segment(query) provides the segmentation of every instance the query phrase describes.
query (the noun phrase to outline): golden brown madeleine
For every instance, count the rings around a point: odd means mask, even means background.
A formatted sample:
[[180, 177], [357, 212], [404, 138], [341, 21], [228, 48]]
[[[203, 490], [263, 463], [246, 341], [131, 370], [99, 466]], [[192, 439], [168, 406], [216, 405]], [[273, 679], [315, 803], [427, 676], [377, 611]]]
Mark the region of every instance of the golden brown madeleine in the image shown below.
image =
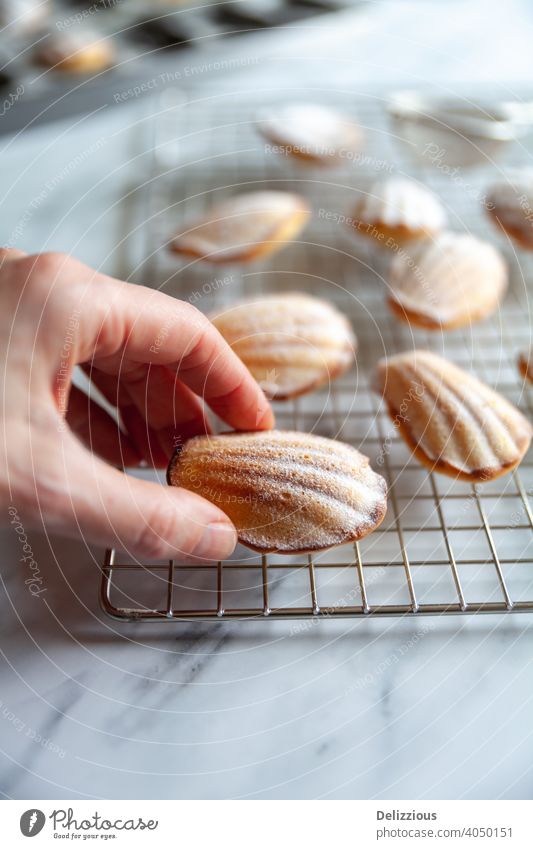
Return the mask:
[[392, 177], [373, 183], [368, 192], [361, 197], [353, 213], [354, 226], [357, 231], [381, 242], [391, 239], [392, 243], [401, 243], [413, 239], [428, 238], [441, 231], [446, 222], [446, 214], [438, 197], [427, 188], [411, 180], [400, 177]]
[[519, 369], [521, 373], [528, 381], [533, 382], [533, 349], [530, 349], [529, 352], [520, 354], [518, 359], [518, 363]]
[[369, 467], [368, 459], [352, 447], [336, 441], [304, 433], [285, 431], [250, 432], [193, 437], [171, 459], [167, 475], [169, 484], [191, 490], [216, 504], [228, 515], [234, 524], [241, 542], [252, 549], [263, 552], [298, 553], [319, 550], [358, 540], [372, 532], [382, 521], [386, 511], [386, 482]]
[[519, 245], [526, 250], [533, 250], [533, 169], [524, 169], [509, 175], [509, 181], [495, 184], [488, 191], [486, 208], [491, 220]]
[[36, 59], [41, 64], [58, 71], [79, 74], [86, 74], [97, 73], [111, 67], [115, 60], [115, 51], [112, 40], [87, 31], [85, 32], [59, 32], [48, 35], [44, 40], [40, 42], [36, 50]]
[[211, 316], [212, 322], [251, 372], [271, 399], [284, 400], [301, 395], [333, 380], [353, 364], [356, 347], [356, 339], [349, 322], [335, 307], [323, 300], [299, 293], [288, 293], [279, 295], [269, 295], [256, 300], [240, 302], [221, 313]]
[[175, 236], [169, 246], [173, 252], [185, 256], [203, 258], [213, 263], [250, 262], [278, 251], [288, 242], [299, 234], [309, 219], [311, 210], [307, 202], [298, 195], [279, 191], [265, 191], [239, 194], [213, 207], [198, 221], [194, 222], [182, 233]]
[[290, 103], [265, 111], [259, 116], [258, 127], [263, 136], [275, 146], [277, 152], [294, 157], [306, 163], [318, 164], [324, 166], [334, 165], [344, 160], [348, 162], [354, 158], [354, 154], [361, 148], [363, 137], [362, 129], [349, 118], [328, 107], [316, 104], [303, 102]]
[[439, 355], [423, 350], [414, 350], [379, 361], [374, 386], [384, 397], [391, 417], [399, 432], [420, 461], [431, 469], [453, 477], [475, 482], [491, 480], [517, 467], [528, 448], [533, 432], [532, 426], [518, 410], [502, 396], [471, 375]]
[[428, 238], [433, 236], [444, 228], [446, 221], [446, 215], [440, 200], [427, 188], [405, 178], [393, 177], [373, 183], [367, 193], [362, 194], [352, 213], [350, 224], [357, 232], [369, 237], [390, 249], [412, 239]]
[[432, 330], [453, 329], [483, 319], [496, 309], [506, 291], [508, 283], [507, 269], [502, 257], [493, 246], [470, 235], [445, 232], [430, 240], [416, 243], [407, 247], [396, 255], [391, 263], [389, 283], [389, 305], [396, 315], [404, 321]]

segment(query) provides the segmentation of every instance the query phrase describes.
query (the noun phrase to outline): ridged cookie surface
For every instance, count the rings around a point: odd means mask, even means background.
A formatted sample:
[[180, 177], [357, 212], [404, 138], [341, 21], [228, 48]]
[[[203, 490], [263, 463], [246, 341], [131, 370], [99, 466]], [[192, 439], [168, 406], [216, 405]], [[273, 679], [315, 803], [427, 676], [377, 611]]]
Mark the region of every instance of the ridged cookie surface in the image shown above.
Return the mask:
[[467, 234], [445, 232], [430, 240], [415, 243], [396, 255], [391, 264], [389, 282], [389, 304], [397, 316], [406, 321], [430, 329], [449, 329], [465, 325], [486, 317], [497, 308], [506, 290], [508, 281], [506, 266], [499, 252], [491, 245]]
[[314, 551], [358, 540], [370, 533], [381, 523], [386, 511], [386, 485], [384, 479], [371, 469], [367, 458], [352, 447], [339, 442], [305, 433], [285, 431], [268, 431], [193, 437], [172, 457], [167, 474], [169, 484], [191, 490], [218, 505], [232, 520], [242, 543], [257, 551], [291, 553]]
[[286, 243], [297, 236], [306, 224], [310, 214], [310, 208], [307, 202], [298, 195], [279, 191], [241, 193], [213, 207], [200, 219], [193, 223], [182, 233], [174, 237], [169, 246], [173, 252], [187, 256], [202, 258], [214, 263], [249, 262], [280, 250]]
[[311, 103], [290, 103], [264, 112], [259, 116], [258, 127], [263, 136], [279, 148], [279, 152], [321, 165], [333, 165], [340, 160], [353, 158], [352, 154], [360, 148], [362, 141], [362, 131], [351, 119], [327, 107]]
[[489, 191], [487, 197], [487, 211], [492, 220], [519, 245], [528, 250], [533, 250], [533, 169], [525, 169], [524, 170], [511, 174], [508, 181], [495, 184]]
[[482, 482], [496, 478], [517, 466], [527, 450], [533, 433], [531, 425], [515, 407], [499, 394], [468, 373], [436, 354], [422, 350], [416, 350], [379, 361], [375, 380], [376, 388], [383, 396], [394, 424], [407, 443], [421, 461], [432, 469], [451, 476], [475, 482]]
[[296, 397], [332, 380], [353, 364], [356, 340], [348, 320], [336, 309], [326, 301], [298, 293], [287, 294], [267, 296], [257, 300], [240, 302], [224, 312], [210, 317], [214, 324], [261, 385], [270, 398], [280, 400]]
[[406, 240], [429, 237], [441, 231], [446, 224], [446, 215], [440, 200], [429, 189], [405, 178], [394, 177], [375, 182], [365, 194], [361, 196], [353, 212], [352, 225], [358, 232], [384, 243], [388, 239], [401, 243]]

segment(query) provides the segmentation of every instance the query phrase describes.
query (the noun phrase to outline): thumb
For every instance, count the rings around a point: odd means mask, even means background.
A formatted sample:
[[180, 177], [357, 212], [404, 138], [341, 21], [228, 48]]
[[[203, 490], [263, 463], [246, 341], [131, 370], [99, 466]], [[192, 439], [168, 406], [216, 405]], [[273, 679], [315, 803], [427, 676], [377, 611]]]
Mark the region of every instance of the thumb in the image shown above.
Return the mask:
[[64, 487], [65, 491], [58, 530], [68, 535], [81, 535], [88, 541], [109, 547], [116, 547], [136, 557], [149, 560], [172, 559], [191, 556], [204, 560], [223, 560], [231, 554], [237, 542], [236, 532], [230, 520], [220, 509], [203, 498], [188, 490], [140, 480], [115, 469], [77, 445], [74, 466], [71, 460], [64, 468]]

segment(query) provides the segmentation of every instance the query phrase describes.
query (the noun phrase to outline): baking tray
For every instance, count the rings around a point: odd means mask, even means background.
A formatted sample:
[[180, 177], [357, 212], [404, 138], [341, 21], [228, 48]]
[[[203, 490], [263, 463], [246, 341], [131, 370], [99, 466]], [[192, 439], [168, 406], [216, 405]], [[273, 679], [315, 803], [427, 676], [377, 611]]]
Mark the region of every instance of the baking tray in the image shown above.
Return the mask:
[[[150, 122], [152, 136], [150, 165], [133, 194], [136, 219], [131, 222], [129, 245], [130, 278], [190, 301], [206, 312], [223, 308], [244, 295], [300, 289], [327, 298], [350, 317], [359, 341], [357, 367], [325, 389], [288, 403], [274, 404], [278, 427], [308, 431], [342, 440], [359, 448], [386, 477], [389, 487], [389, 511], [383, 525], [365, 540], [310, 556], [257, 555], [240, 546], [228, 561], [195, 566], [180, 561], [143, 563], [108, 550], [102, 568], [101, 605], [114, 619], [147, 621], [293, 619], [302, 621], [292, 627], [304, 629], [323, 618], [533, 612], [533, 468], [531, 451], [516, 471], [490, 483], [475, 486], [429, 472], [410, 455], [369, 383], [379, 357], [416, 346], [433, 349], [476, 374], [510, 399], [529, 417], [533, 414], [531, 388], [523, 382], [515, 361], [532, 342], [528, 289], [533, 278], [533, 255], [515, 251], [505, 238], [495, 232], [482, 207], [487, 184], [509, 168], [528, 163], [530, 154], [524, 142], [514, 144], [497, 163], [486, 162], [476, 169], [454, 172], [426, 159], [414, 159], [388, 123], [385, 93], [313, 92], [306, 98], [335, 105], [358, 118], [367, 135], [363, 154], [329, 171], [306, 167], [271, 152], [256, 131], [257, 106], [280, 97], [267, 89], [255, 93], [253, 101], [228, 95], [189, 101], [168, 93], [154, 107]], [[510, 267], [511, 286], [500, 311], [482, 323], [444, 334], [412, 328], [394, 318], [385, 303], [387, 256], [362, 237], [354, 237], [342, 220], [373, 180], [395, 173], [408, 175], [428, 183], [444, 200], [452, 229], [469, 231], [500, 246]], [[179, 265], [164, 247], [174, 228], [212, 203], [235, 192], [269, 187], [292, 190], [306, 195], [313, 205], [312, 221], [298, 241], [269, 261], [249, 268], [215, 267], [196, 261]]]

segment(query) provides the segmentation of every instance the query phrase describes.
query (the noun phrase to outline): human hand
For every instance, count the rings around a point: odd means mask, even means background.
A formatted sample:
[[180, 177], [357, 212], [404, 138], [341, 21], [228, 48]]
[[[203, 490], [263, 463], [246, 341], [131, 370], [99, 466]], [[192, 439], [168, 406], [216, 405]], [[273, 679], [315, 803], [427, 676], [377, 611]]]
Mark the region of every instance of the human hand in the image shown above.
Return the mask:
[[[3, 349], [3, 460], [0, 471], [0, 497], [6, 519], [8, 506], [15, 507], [24, 526], [83, 538], [87, 541], [120, 548], [138, 557], [158, 559], [189, 555], [209, 559], [222, 559], [232, 552], [237, 538], [230, 520], [219, 508], [191, 492], [136, 479], [112, 466], [132, 466], [144, 461], [157, 467], [165, 466], [179, 441], [209, 429], [200, 398], [230, 426], [241, 431], [272, 428], [273, 414], [260, 388], [211, 323], [193, 306], [155, 291], [107, 277], [63, 254], [28, 255], [16, 250], [0, 250], [0, 344]], [[102, 408], [71, 383], [73, 369], [78, 363], [121, 416], [123, 430]]]

